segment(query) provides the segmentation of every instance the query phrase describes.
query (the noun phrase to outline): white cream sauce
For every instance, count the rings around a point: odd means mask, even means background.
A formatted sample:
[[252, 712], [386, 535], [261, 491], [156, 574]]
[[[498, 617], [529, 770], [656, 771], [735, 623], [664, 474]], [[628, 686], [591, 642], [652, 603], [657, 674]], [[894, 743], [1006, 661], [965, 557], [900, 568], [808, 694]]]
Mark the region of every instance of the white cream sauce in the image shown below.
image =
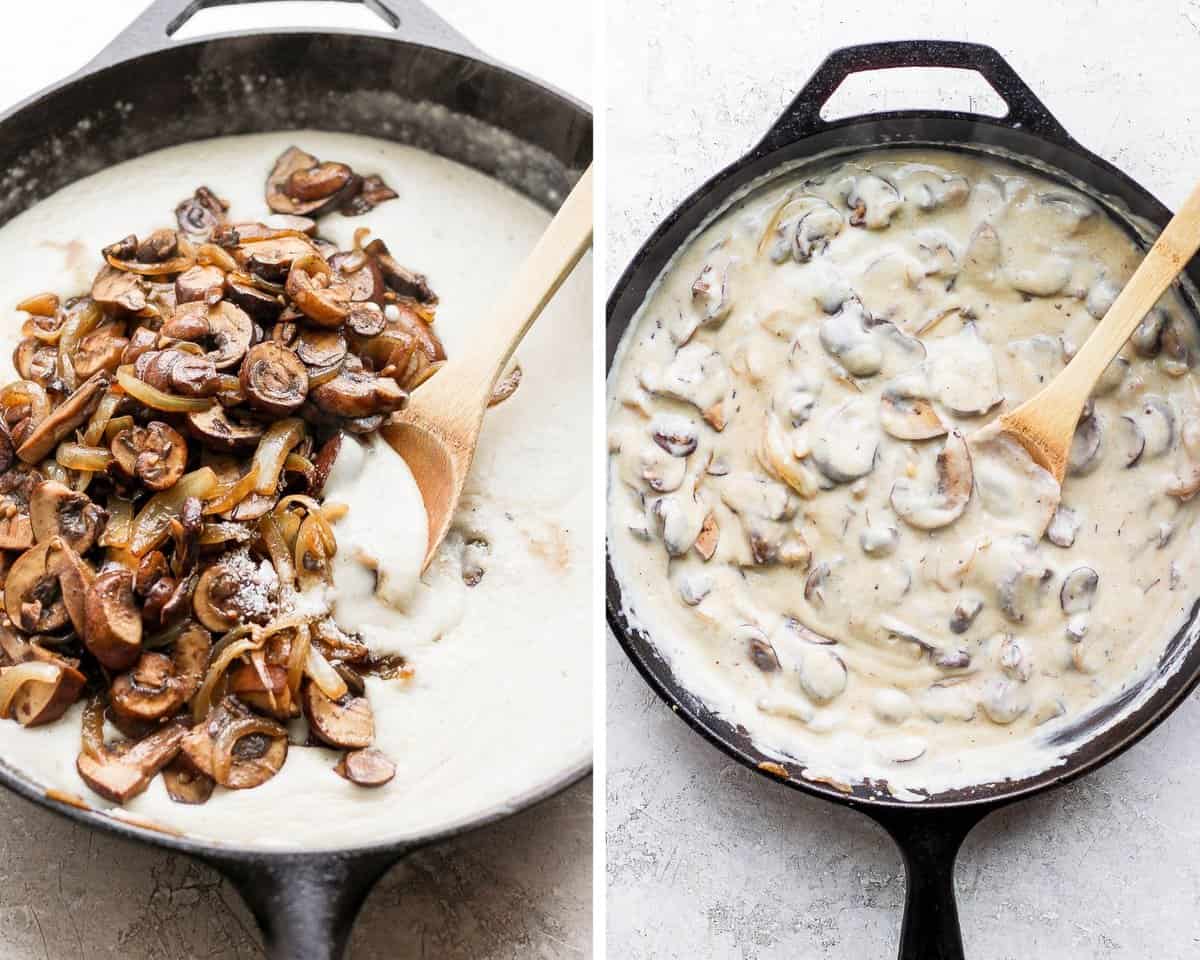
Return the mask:
[[[358, 788], [333, 773], [336, 752], [293, 746], [281, 773], [256, 790], [216, 792], [207, 805], [191, 807], [170, 802], [160, 778], [121, 811], [89, 791], [76, 774], [80, 707], [49, 727], [30, 729], [0, 721], [0, 759], [50, 788], [78, 795], [97, 809], [149, 820], [204, 838], [256, 847], [321, 847], [404, 837], [459, 823], [483, 809], [511, 804], [564, 768], [585, 766], [591, 755], [590, 633], [594, 610], [591, 580], [591, 290], [590, 257], [575, 271], [517, 352], [525, 374], [517, 394], [489, 413], [454, 530], [424, 576], [418, 576], [426, 534], [424, 509], [406, 464], [384, 443], [345, 446], [326, 495], [351, 507], [335, 529], [338, 540], [336, 619], [361, 632], [377, 652], [403, 655], [414, 670], [410, 681], [367, 679], [376, 720], [376, 745], [397, 763], [397, 777], [383, 789]], [[126, 234], [174, 224], [173, 207], [203, 182], [231, 203], [235, 219], [266, 216], [262, 184], [275, 157], [293, 142], [324, 159], [345, 161], [364, 174], [379, 172], [400, 197], [359, 218], [324, 217], [320, 232], [347, 249], [355, 229], [366, 226], [386, 241], [399, 261], [426, 273], [441, 299], [436, 326], [450, 356], [468, 349], [473, 332], [550, 219], [542, 209], [490, 178], [427, 153], [368, 138], [308, 131], [218, 139], [173, 148], [122, 164], [64, 189], [0, 229], [0, 303], [11, 311], [0, 348], [8, 379], [15, 376], [8, 361], [22, 322], [12, 305], [31, 293], [49, 289], [68, 297], [89, 288], [103, 245]], [[470, 555], [486, 572], [476, 587], [468, 588], [462, 579], [463, 541], [486, 541]], [[389, 605], [373, 595], [375, 576], [358, 561], [364, 551], [382, 566]]]
[[1176, 477], [1194, 477], [1200, 450], [1194, 319], [1174, 291], [1167, 294], [1096, 388], [1061, 495], [1056, 483], [1013, 444], [965, 439], [1049, 382], [1088, 335], [1142, 257], [1134, 242], [1096, 203], [1060, 185], [997, 161], [935, 151], [870, 154], [804, 175], [795, 171], [756, 190], [710, 224], [677, 254], [630, 325], [610, 378], [609, 548], [630, 618], [655, 640], [683, 685], [772, 754], [801, 762], [806, 776], [883, 783], [903, 797], [1034, 773], [1062, 761], [1048, 739], [1099, 704], [1148, 676], [1191, 605], [1200, 552], [1195, 505], [1166, 493]]

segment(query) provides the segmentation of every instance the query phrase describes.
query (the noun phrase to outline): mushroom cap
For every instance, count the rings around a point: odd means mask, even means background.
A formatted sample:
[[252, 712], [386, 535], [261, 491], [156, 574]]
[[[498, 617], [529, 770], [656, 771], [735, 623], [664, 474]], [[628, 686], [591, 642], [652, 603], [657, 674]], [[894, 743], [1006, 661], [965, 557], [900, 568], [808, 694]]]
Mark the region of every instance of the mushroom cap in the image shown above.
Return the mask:
[[82, 635], [85, 645], [101, 664], [111, 671], [128, 670], [139, 659], [142, 642], [142, 621], [133, 596], [133, 574], [125, 567], [111, 567], [97, 574], [86, 595], [84, 604], [85, 626]]
[[890, 501], [898, 516], [908, 524], [918, 529], [931, 530], [946, 526], [958, 519], [966, 508], [973, 488], [973, 475], [971, 457], [965, 439], [959, 431], [955, 430], [949, 434], [936, 460], [936, 483], [933, 490], [923, 489], [912, 479], [902, 478], [896, 482], [891, 491]]
[[302, 693], [304, 711], [314, 735], [328, 745], [344, 749], [359, 749], [369, 747], [374, 735], [374, 718], [369, 702], [365, 697], [348, 696], [339, 701], [334, 701], [327, 696], [311, 681], [304, 685]]
[[241, 366], [239, 376], [242, 388], [251, 406], [266, 413], [282, 416], [294, 411], [302, 405], [308, 394], [308, 376], [306, 368], [294, 351], [275, 341], [265, 341], [250, 348]]

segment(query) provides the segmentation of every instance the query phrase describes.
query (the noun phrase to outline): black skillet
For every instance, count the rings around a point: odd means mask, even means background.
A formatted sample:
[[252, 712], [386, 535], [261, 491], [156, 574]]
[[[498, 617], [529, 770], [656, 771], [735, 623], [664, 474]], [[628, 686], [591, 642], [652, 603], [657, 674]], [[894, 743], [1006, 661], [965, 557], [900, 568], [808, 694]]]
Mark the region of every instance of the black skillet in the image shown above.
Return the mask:
[[[254, 0], [156, 0], [110, 47], [80, 72], [0, 116], [0, 224], [79, 177], [159, 148], [213, 136], [307, 127], [372, 135], [420, 147], [482, 170], [553, 211], [592, 157], [592, 119], [586, 107], [554, 89], [490, 61], [416, 0], [362, 0], [393, 30], [379, 33], [300, 30], [254, 31], [173, 43], [169, 37], [199, 9]], [[325, 852], [275, 853], [244, 851], [144, 829], [46, 798], [43, 790], [0, 762], [0, 784], [88, 826], [195, 856], [232, 879], [261, 925], [270, 956], [279, 960], [332, 960], [342, 955], [356, 914], [376, 880], [392, 865], [419, 848], [507, 816], [558, 792], [586, 775], [591, 763], [582, 761], [557, 772], [522, 795], [484, 809], [429, 835]], [[270, 838], [273, 825], [264, 820], [261, 834]], [[216, 175], [200, 169], [197, 184]]]
[[[1130, 213], [1162, 228], [1170, 211], [1128, 176], [1076, 143], [996, 51], [983, 45], [940, 41], [898, 41], [850, 47], [831, 53], [755, 149], [713, 177], [675, 209], [638, 252], [610, 294], [607, 319], [607, 360], [610, 370], [617, 345], [652, 283], [683, 243], [746, 186], [783, 165], [818, 156], [895, 145], [948, 146], [953, 149], [999, 148], [1020, 166], [1023, 158], [1066, 175], [1058, 177], [1087, 192], [1128, 225]], [[610, 561], [607, 572], [607, 619], [616, 637], [650, 686], [694, 729], [739, 762], [803, 792], [860, 810], [883, 826], [900, 847], [906, 867], [906, 900], [899, 953], [901, 960], [962, 960], [964, 954], [953, 887], [954, 860], [965, 836], [986, 815], [1004, 805], [1058, 785], [1096, 769], [1144, 736], [1182, 702], [1200, 679], [1200, 646], [1192, 641], [1200, 620], [1194, 603], [1187, 627], [1171, 640], [1155, 674], [1169, 678], [1142, 699], [1134, 689], [1100, 708], [1063, 734], [1063, 742], [1084, 741], [1063, 765], [1033, 777], [940, 793], [920, 802], [897, 801], [871, 784], [857, 784], [850, 793], [803, 778], [801, 761], [784, 763], [785, 779], [776, 758], [761, 753], [745, 733], [708, 709], [679, 684], [649, 638], [629, 625]], [[1009, 107], [1003, 118], [948, 111], [902, 111], [863, 115], [827, 123], [819, 112], [845, 78], [856, 72], [897, 67], [951, 67], [977, 70]], [[1193, 261], [1187, 272], [1193, 282], [1200, 282], [1200, 263]], [[1111, 722], [1136, 700], [1135, 708]]]

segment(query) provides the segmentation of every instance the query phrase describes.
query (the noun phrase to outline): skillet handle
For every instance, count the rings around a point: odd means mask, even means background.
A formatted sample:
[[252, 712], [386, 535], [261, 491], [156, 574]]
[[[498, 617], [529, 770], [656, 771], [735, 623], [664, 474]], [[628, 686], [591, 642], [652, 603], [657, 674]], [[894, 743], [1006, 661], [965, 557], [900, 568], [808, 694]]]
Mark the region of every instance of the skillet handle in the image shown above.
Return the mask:
[[993, 808], [972, 806], [945, 810], [870, 808], [863, 810], [889, 833], [900, 848], [905, 863], [906, 895], [898, 956], [900, 960], [964, 960], [964, 951], [953, 883], [956, 856], [966, 835]]
[[[117, 62], [146, 54], [170, 46], [173, 35], [201, 10], [208, 8], [262, 2], [267, 0], [153, 0], [147, 8], [86, 66], [83, 72], [92, 72]], [[476, 58], [481, 57], [478, 49], [420, 0], [340, 0], [349, 3], [360, 3], [380, 17], [383, 26], [395, 31], [398, 39], [434, 47]]]
[[[1008, 113], [1002, 118], [985, 118], [989, 121], [1025, 129], [1060, 144], [1073, 144], [1072, 138], [1028, 86], [996, 50], [986, 45], [957, 41], [926, 40], [922, 41], [890, 41], [851, 46], [835, 50], [822, 62], [799, 93], [759, 144], [758, 152], [770, 152], [834, 125], [820, 117], [820, 111], [845, 79], [852, 74], [881, 69], [912, 67], [957, 68], [974, 70], [982, 76], [1008, 106]], [[959, 113], [962, 118], [976, 115]]]
[[248, 855], [217, 855], [203, 858], [233, 883], [253, 913], [262, 932], [268, 960], [342, 960], [356, 916], [369, 893], [383, 873], [411, 850], [391, 851], [384, 853], [335, 853]]

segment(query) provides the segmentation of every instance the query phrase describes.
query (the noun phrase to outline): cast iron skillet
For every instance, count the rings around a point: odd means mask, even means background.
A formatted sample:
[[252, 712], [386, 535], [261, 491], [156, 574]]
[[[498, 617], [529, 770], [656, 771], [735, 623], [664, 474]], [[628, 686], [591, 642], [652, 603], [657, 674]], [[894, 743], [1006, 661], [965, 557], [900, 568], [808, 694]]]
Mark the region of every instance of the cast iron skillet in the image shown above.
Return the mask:
[[[822, 154], [892, 145], [987, 146], [1048, 165], [1087, 185], [1088, 192], [1112, 210], [1109, 196], [1160, 229], [1170, 217], [1168, 210], [1128, 176], [1076, 143], [994, 49], [976, 44], [935, 41], [899, 41], [844, 48], [830, 55], [755, 148], [700, 187], [671, 214], [640, 249], [615, 286], [607, 304], [607, 357], [610, 370], [617, 345], [651, 285], [680, 246], [739, 190], [783, 164]], [[1136, 698], [1134, 690], [1078, 722], [1074, 731], [1087, 739], [1065, 764], [1036, 776], [941, 793], [919, 803], [899, 801], [866, 784], [845, 793], [828, 784], [804, 779], [800, 760], [779, 765], [776, 757], [761, 754], [745, 733], [709, 710], [680, 685], [648, 636], [630, 626], [610, 559], [607, 571], [607, 620], [618, 640], [651, 687], [694, 729], [739, 762], [806, 793], [860, 810], [882, 825], [899, 845], [906, 867], [906, 901], [899, 954], [901, 960], [963, 960], [963, 949], [953, 889], [953, 862], [965, 836], [984, 816], [1004, 805], [1078, 777], [1102, 765], [1145, 735], [1183, 701], [1200, 678], [1200, 646], [1192, 642], [1200, 619], [1193, 604], [1189, 625], [1171, 640], [1155, 675], [1170, 677], [1127, 714], [1112, 722]], [[958, 67], [978, 71], [1009, 106], [1004, 118], [945, 111], [906, 111], [871, 114], [826, 123], [819, 112], [848, 74], [891, 67]], [[1200, 265], [1194, 260], [1187, 271], [1193, 282], [1200, 281]]]
[[[168, 37], [201, 8], [248, 0], [157, 0], [114, 43], [80, 73], [39, 94], [0, 118], [0, 224], [66, 184], [113, 164], [170, 145], [218, 135], [308, 127], [373, 135], [421, 147], [471, 166], [505, 182], [548, 209], [554, 210], [592, 156], [592, 120], [587, 108], [563, 94], [487, 59], [416, 0], [362, 0], [394, 29], [387, 34], [300, 30], [232, 34], [172, 43]], [[86, 825], [196, 856], [227, 875], [242, 893], [262, 927], [271, 957], [281, 960], [332, 960], [342, 955], [356, 913], [382, 872], [416, 849], [498, 819], [548, 797], [584, 777], [591, 763], [581, 762], [558, 772], [527, 792], [432, 833], [407, 840], [317, 853], [247, 852], [152, 831], [48, 799], [40, 788], [0, 763], [0, 784]], [[212, 174], [197, 170], [197, 185]], [[262, 823], [263, 836], [270, 837], [271, 823]]]

